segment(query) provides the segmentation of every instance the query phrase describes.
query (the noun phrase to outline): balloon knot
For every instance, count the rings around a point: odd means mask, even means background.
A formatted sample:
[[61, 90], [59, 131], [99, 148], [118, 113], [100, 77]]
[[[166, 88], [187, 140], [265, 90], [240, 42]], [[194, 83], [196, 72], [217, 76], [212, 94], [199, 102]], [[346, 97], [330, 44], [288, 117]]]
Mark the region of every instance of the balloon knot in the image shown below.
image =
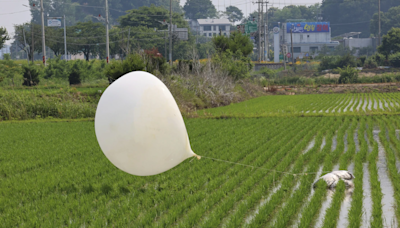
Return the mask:
[[201, 159], [201, 156], [195, 154], [194, 156], [199, 160]]

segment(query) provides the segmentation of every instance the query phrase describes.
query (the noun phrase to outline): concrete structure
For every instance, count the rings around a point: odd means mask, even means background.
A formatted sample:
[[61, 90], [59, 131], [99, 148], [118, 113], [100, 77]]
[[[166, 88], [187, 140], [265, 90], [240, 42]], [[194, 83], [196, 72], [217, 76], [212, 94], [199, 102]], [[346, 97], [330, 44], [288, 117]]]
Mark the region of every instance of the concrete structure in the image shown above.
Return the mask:
[[207, 37], [211, 37], [219, 35], [221, 31], [221, 35], [229, 36], [230, 35], [230, 31], [231, 23], [228, 19], [198, 19], [196, 20], [188, 20], [189, 25], [193, 33]]
[[[344, 47], [348, 47], [350, 50], [355, 49], [367, 48], [371, 48], [371, 51], [374, 52], [376, 51], [378, 44], [378, 38], [355, 38], [349, 37], [351, 38], [342, 38], [344, 39], [340, 41]], [[358, 55], [358, 51], [357, 49], [356, 55]]]
[[[282, 46], [283, 45], [287, 47], [282, 49], [291, 53], [291, 35], [290, 30], [292, 27], [293, 43], [293, 50], [294, 58], [300, 57], [304, 57], [308, 54], [311, 55], [316, 54], [320, 51], [323, 46], [333, 49], [340, 44], [338, 41], [331, 41], [331, 30], [329, 22], [289, 22], [287, 23], [283, 23], [282, 28], [280, 33]], [[285, 56], [288, 53], [284, 53]]]

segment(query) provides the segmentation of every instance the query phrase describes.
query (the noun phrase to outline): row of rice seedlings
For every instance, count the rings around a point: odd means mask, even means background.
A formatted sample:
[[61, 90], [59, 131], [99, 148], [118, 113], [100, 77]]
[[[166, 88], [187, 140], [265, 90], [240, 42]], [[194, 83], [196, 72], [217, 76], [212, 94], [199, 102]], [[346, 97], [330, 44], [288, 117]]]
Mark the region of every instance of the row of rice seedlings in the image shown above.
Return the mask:
[[[235, 211], [230, 217], [227, 227], [236, 227], [240, 224], [244, 222], [242, 218], [248, 217], [247, 213], [254, 213], [254, 211], [258, 210], [259, 205], [263, 205], [262, 201], [265, 201], [265, 189], [272, 189], [274, 182], [277, 182], [282, 174], [278, 172], [274, 173], [269, 173], [265, 180], [256, 187], [258, 188], [253, 189], [249, 196], [246, 200], [240, 201], [239, 205], [237, 206]], [[287, 163], [279, 166], [277, 170], [280, 171], [284, 171], [288, 169], [289, 165]], [[290, 159], [287, 156], [285, 159], [286, 160]]]
[[302, 175], [300, 182], [300, 186], [286, 203], [284, 207], [278, 212], [277, 221], [272, 225], [275, 227], [288, 227], [295, 217], [300, 213], [300, 209], [304, 203], [308, 203], [307, 199], [310, 194], [312, 190], [312, 184], [316, 177], [317, 172], [319, 168], [325, 157], [330, 151], [332, 140], [332, 132], [335, 132], [338, 126], [338, 121], [334, 125], [333, 121], [329, 121], [328, 127], [322, 130], [317, 137], [319, 142], [322, 138], [322, 133], [326, 132], [328, 134], [327, 137], [328, 143], [321, 149], [319, 144], [308, 152], [311, 156], [310, 161], [310, 165], [306, 171], [307, 175]]
[[368, 169], [369, 169], [371, 189], [372, 203], [373, 201], [372, 209], [371, 222], [370, 227], [383, 227], [382, 211], [382, 207], [381, 203], [382, 199], [382, 191], [378, 175], [378, 171], [376, 163], [378, 156], [378, 143], [374, 140], [372, 132], [374, 124], [372, 118], [368, 118], [367, 121], [368, 126], [366, 130], [369, 142], [372, 146], [372, 151], [368, 154], [367, 158], [369, 166]]
[[353, 95], [351, 94], [346, 94], [346, 99], [339, 109], [338, 112], [338, 113], [342, 113], [346, 111], [347, 106], [351, 103], [353, 99]]
[[[309, 203], [305, 208], [300, 221], [299, 227], [309, 227], [314, 224], [318, 214], [321, 213], [320, 210], [322, 203], [326, 197], [327, 194], [326, 185], [322, 180], [321, 182], [324, 187], [320, 187], [316, 188], [315, 192]], [[333, 169], [333, 165], [337, 159], [338, 153], [343, 150], [343, 143], [342, 143], [345, 132], [349, 125], [349, 118], [342, 118], [343, 123], [339, 129], [337, 135], [337, 139], [338, 141], [337, 146], [334, 151], [330, 153], [328, 152], [324, 160], [323, 165], [323, 171], [329, 171]]]
[[[266, 171], [262, 170], [252, 171], [251, 167], [247, 168], [239, 167], [241, 175], [231, 179], [236, 188], [229, 189], [225, 189], [225, 186], [218, 190], [213, 192], [207, 199], [207, 200], [196, 206], [193, 211], [189, 211], [186, 215], [186, 219], [181, 220], [179, 223], [182, 226], [192, 226], [197, 223], [197, 220], [201, 218], [203, 214], [211, 207], [217, 203], [222, 202], [227, 202], [234, 203], [236, 198], [240, 195], [252, 188], [260, 179], [264, 177], [263, 173]], [[293, 145], [298, 141], [294, 138], [299, 138], [297, 137], [293, 138], [294, 135], [292, 135], [293, 140], [287, 143], [288, 144], [277, 152], [276, 153], [277, 145], [274, 145], [274, 150], [269, 151], [266, 153], [262, 151], [266, 148], [259, 148], [259, 153], [261, 153], [261, 158], [257, 159], [255, 165], [265, 167], [261, 164], [271, 164], [270, 166], [266, 166], [267, 169], [272, 169], [280, 161], [282, 162], [286, 159], [281, 159], [289, 155], [287, 153], [293, 153], [290, 148], [293, 148]], [[213, 216], [207, 221], [213, 221], [213, 217], [215, 217], [215, 213], [209, 213]], [[310, 124], [310, 128], [320, 121], [315, 121]], [[300, 132], [300, 136], [307, 133], [307, 131]], [[225, 212], [225, 209], [219, 209], [218, 212]], [[220, 203], [219, 205], [229, 205], [229, 203], [227, 204]], [[213, 197], [213, 195], [220, 196], [218, 197]], [[239, 184], [243, 181], [246, 181], [242, 184]], [[231, 197], [232, 193], [235, 197]], [[229, 192], [233, 192], [228, 195]]]
[[320, 112], [324, 113], [328, 112], [328, 108], [332, 106], [335, 101], [336, 103], [336, 97], [331, 96], [327, 95], [324, 95], [325, 99], [323, 103], [322, 103], [318, 109], [320, 110]]
[[[173, 224], [184, 213], [186, 209], [190, 208], [203, 200], [207, 193], [232, 179], [226, 179], [226, 176], [233, 176], [237, 173], [230, 163], [223, 163], [206, 160], [201, 160], [196, 167], [200, 170], [194, 174], [189, 173], [188, 177], [181, 177], [184, 179], [193, 179], [198, 186], [197, 188], [193, 188], [193, 184], [187, 185], [182, 191], [182, 195], [187, 200], [176, 200], [175, 197], [167, 199], [160, 204], [160, 211], [169, 211], [169, 213], [157, 218], [156, 222], [158, 223]], [[274, 137], [275, 135], [279, 135], [277, 130], [281, 130], [289, 126], [285, 124], [283, 127], [279, 127], [269, 132], [264, 129], [270, 129], [271, 126], [263, 126], [256, 130], [247, 130], [242, 132], [253, 132], [252, 138], [246, 138], [233, 146], [224, 148], [217, 151], [213, 150], [218, 153], [208, 155], [206, 156], [216, 157], [220, 159], [224, 159], [235, 162], [246, 162], [246, 159], [252, 158], [259, 155], [252, 152], [265, 143], [259, 142], [265, 137]], [[155, 216], [152, 216], [157, 212], [150, 211], [145, 214], [146, 219], [137, 221], [137, 225], [144, 225], [148, 223], [153, 224]], [[236, 153], [232, 154], [232, 150], [243, 150], [242, 153]], [[210, 146], [215, 145], [219, 142], [216, 142]], [[214, 172], [209, 172], [211, 168]], [[230, 152], [231, 156], [227, 156]], [[288, 124], [292, 123], [290, 120]], [[277, 125], [279, 122], [275, 122]]]
[[[211, 177], [209, 182], [206, 182], [206, 187], [205, 191], [212, 193], [213, 190], [223, 184], [230, 179], [228, 179], [224, 176], [236, 176], [237, 169], [241, 168], [228, 163], [221, 163], [217, 162], [216, 164], [212, 161], [205, 160], [205, 162], [212, 163], [217, 165], [211, 173], [206, 175]], [[170, 222], [169, 223], [177, 221], [179, 216], [184, 212], [187, 204], [192, 203], [187, 201], [183, 204], [175, 205], [175, 207], [170, 209], [173, 211], [178, 210], [180, 213], [173, 216], [166, 216], [160, 218], [158, 223], [162, 224]], [[245, 151], [237, 154], [241, 156], [244, 160], [237, 160], [234, 162], [239, 162], [247, 164], [252, 160], [248, 160], [253, 158], [260, 153], [255, 149], [265, 145], [263, 138], [265, 137], [259, 138], [258, 137], [254, 139], [262, 143], [254, 143], [257, 148], [249, 148], [255, 152], [254, 155], [249, 154]], [[264, 136], [267, 138], [287, 140], [290, 138], [284, 138], [282, 132], [285, 128], [289, 128], [294, 125], [291, 120], [288, 125], [284, 124], [283, 127], [276, 128], [272, 131], [272, 135], [268, 134]], [[232, 158], [229, 158], [229, 154], [233, 152], [228, 150], [227, 152], [220, 153], [220, 155], [215, 154], [214, 157], [221, 158], [227, 157], [226, 160], [232, 161]], [[247, 139], [247, 142], [240, 143], [245, 146], [249, 143]], [[224, 170], [224, 173], [218, 172], [216, 170]], [[240, 151], [242, 149], [238, 148], [234, 150]], [[199, 177], [200, 181], [203, 178]], [[270, 144], [266, 144], [267, 146]]]
[[[385, 124], [389, 129], [388, 134], [389, 140], [386, 139], [385, 134], [387, 132], [380, 131], [380, 137], [381, 141], [384, 146], [386, 153], [387, 163], [390, 179], [391, 177], [391, 182], [394, 188], [394, 192], [396, 193], [400, 192], [400, 175], [398, 172], [396, 161], [398, 161], [398, 155], [396, 159], [396, 150], [399, 156], [400, 143], [395, 134], [395, 130], [391, 121], [384, 116], [383, 121], [380, 121], [380, 125], [381, 129], [386, 129]], [[400, 209], [398, 205], [400, 205], [400, 194], [393, 194], [396, 201], [396, 208], [395, 206], [397, 221], [400, 221]], [[394, 144], [394, 148], [389, 145], [392, 143]]]
[[[263, 205], [259, 208], [258, 214], [255, 215], [253, 220], [247, 225], [250, 227], [256, 227], [263, 226], [271, 220], [273, 213], [278, 205], [280, 205], [283, 201], [290, 193], [290, 189], [294, 186], [294, 182], [295, 176], [293, 175], [285, 175], [283, 178], [281, 188], [274, 193], [270, 198], [268, 202]], [[296, 145], [297, 153], [293, 154], [293, 159], [296, 158], [295, 163], [291, 172], [294, 173], [298, 173], [302, 172], [303, 166], [308, 164], [305, 162], [309, 160], [310, 153], [307, 153], [299, 156], [299, 152], [303, 151], [307, 145], [310, 139], [314, 136], [314, 132], [310, 131], [303, 141], [302, 141]]]
[[352, 227], [356, 228], [361, 226], [362, 219], [363, 197], [363, 179], [364, 175], [363, 168], [363, 164], [366, 160], [367, 150], [368, 152], [368, 146], [364, 138], [365, 126], [365, 119], [361, 118], [359, 123], [358, 134], [358, 141], [360, 144], [360, 150], [356, 153], [354, 163], [355, 163], [354, 172], [355, 177], [354, 182], [354, 191], [352, 195], [352, 199], [351, 206], [350, 210], [348, 214], [349, 223], [348, 227]]
[[383, 196], [382, 199], [382, 206], [384, 221], [384, 226], [397, 227], [397, 221], [395, 216], [394, 208], [396, 207], [395, 202], [395, 192], [393, 188], [395, 188], [393, 181], [398, 181], [396, 165], [396, 159], [393, 151], [390, 146], [390, 142], [388, 136], [386, 132], [387, 131], [386, 127], [381, 118], [374, 118], [378, 125], [380, 129], [378, 134], [375, 139], [378, 143], [379, 154], [379, 158], [378, 160], [379, 166], [378, 166]]
[[[336, 227], [340, 212], [342, 202], [345, 196], [345, 188], [338, 185], [334, 194], [332, 202], [330, 208], [327, 209], [326, 215], [323, 223], [323, 227]], [[355, 154], [355, 147], [353, 135], [355, 130], [357, 126], [357, 123], [354, 118], [351, 125], [347, 131], [347, 152], [341, 155], [339, 159], [339, 170], [347, 170], [350, 162], [351, 162]]]
[[[98, 150], [98, 146], [94, 146], [95, 150], [93, 153], [85, 153], [81, 155], [86, 155], [88, 156], [78, 158], [83, 161], [82, 162], [81, 166], [76, 158], [71, 158], [73, 162], [67, 161], [68, 166], [64, 167], [60, 170], [60, 166], [55, 168], [56, 169], [44, 170], [39, 173], [34, 173], [35, 176], [27, 178], [26, 179], [26, 175], [22, 176], [24, 179], [19, 178], [19, 179], [16, 178], [10, 182], [7, 186], [14, 183], [26, 183], [27, 185], [21, 187], [25, 190], [23, 197], [18, 198], [18, 194], [7, 194], [11, 197], [16, 195], [16, 200], [36, 201], [37, 194], [35, 188], [36, 190], [39, 185], [42, 195], [46, 195], [54, 192], [54, 187], [55, 187], [63, 191], [62, 189], [65, 189], [67, 193], [71, 191], [67, 189], [70, 185], [73, 189], [77, 184], [79, 187], [79, 179], [83, 179], [83, 182], [93, 179], [98, 179], [92, 176], [97, 176], [104, 172], [108, 173], [109, 171], [108, 167], [111, 167], [114, 173], [115, 169], [112, 165], [111, 166], [107, 160], [101, 156], [101, 152]], [[53, 134], [59, 136], [58, 132], [54, 132], [55, 127], [60, 133], [66, 130], [61, 127], [65, 125], [66, 129], [72, 128], [81, 130], [83, 134], [69, 134], [62, 138], [66, 143], [71, 145], [71, 138], [76, 141], [77, 151], [81, 148], [85, 150], [87, 148], [82, 146], [87, 144], [84, 140], [83, 143], [76, 140], [76, 136], [80, 139], [88, 139], [85, 135], [93, 135], [92, 128], [92, 123], [84, 123], [89, 127], [90, 131], [89, 134], [85, 131], [82, 131], [81, 127], [76, 128], [71, 126], [71, 122], [67, 127], [66, 124], [55, 123], [46, 123], [45, 126], [52, 124], [52, 129], [47, 128], [45, 133], [50, 131], [47, 136], [38, 135], [38, 137], [45, 141], [48, 141], [50, 135]], [[87, 167], [87, 164], [90, 164], [92, 172], [83, 173], [83, 176], [79, 171], [74, 168], [78, 167]], [[38, 149], [43, 148], [43, 144], [40, 144], [41, 141], [31, 137], [31, 141], [35, 142], [35, 147]], [[26, 125], [19, 125], [13, 124], [13, 126], [25, 126], [24, 130], [29, 132], [29, 128], [26, 128]], [[60, 176], [59, 174], [62, 174], [62, 177], [53, 177], [53, 174]], [[69, 149], [75, 152], [75, 148], [70, 146]], [[88, 140], [91, 142], [95, 142], [96, 145], [97, 143], [93, 137], [93, 140]], [[55, 186], [54, 181], [61, 182]], [[44, 177], [40, 179], [35, 178], [38, 176]], [[61, 163], [62, 167], [66, 165], [66, 163]], [[48, 208], [44, 208], [47, 214], [48, 212]], [[52, 153], [51, 153], [46, 157], [51, 157]], [[14, 190], [21, 191], [17, 189], [19, 188], [14, 188]], [[32, 126], [32, 128], [36, 129], [36, 126]], [[76, 176], [76, 172], [81, 175]], [[55, 194], [60, 194], [57, 190]], [[87, 159], [91, 157], [96, 159]], [[30, 194], [33, 196], [29, 199]], [[25, 179], [30, 180], [25, 182]], [[98, 161], [100, 157], [101, 162]], [[46, 152], [50, 152], [47, 149]], [[75, 172], [71, 172], [72, 169]], [[71, 175], [74, 178], [70, 178]], [[34, 206], [38, 207], [36, 204]], [[91, 147], [93, 146], [89, 144]], [[30, 148], [27, 144], [28, 148]]]

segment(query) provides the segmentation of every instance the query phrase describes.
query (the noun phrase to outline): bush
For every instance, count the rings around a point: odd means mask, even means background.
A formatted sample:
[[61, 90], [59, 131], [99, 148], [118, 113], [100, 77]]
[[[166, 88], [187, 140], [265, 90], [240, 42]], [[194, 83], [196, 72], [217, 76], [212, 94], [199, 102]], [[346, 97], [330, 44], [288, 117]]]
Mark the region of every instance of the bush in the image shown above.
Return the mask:
[[388, 64], [386, 58], [383, 54], [377, 53], [371, 57], [378, 65], [379, 66], [389, 65]]
[[369, 69], [373, 69], [378, 67], [378, 65], [374, 58], [370, 57], [371, 58], [368, 58], [365, 62], [363, 66], [363, 68]]
[[46, 68], [45, 68], [43, 77], [46, 79], [52, 78], [56, 78], [67, 79], [69, 74], [69, 66], [70, 64], [64, 60], [61, 60], [60, 57], [56, 57], [55, 59], [50, 59], [48, 60]]
[[[250, 76], [250, 72], [253, 66], [249, 57], [245, 57], [237, 53], [234, 56], [232, 52], [229, 50], [225, 51], [227, 52], [222, 52], [218, 54], [217, 54], [212, 58], [212, 62], [215, 64], [220, 65], [223, 70], [227, 72], [229, 76], [230, 76], [235, 80], [243, 79], [248, 77]], [[239, 57], [235, 57], [235, 56], [241, 56]]]
[[388, 59], [391, 66], [396, 67], [400, 67], [400, 52], [397, 53], [389, 55], [389, 58]]
[[345, 84], [352, 83], [356, 83], [358, 79], [358, 70], [353, 68], [354, 67], [348, 66], [345, 68], [338, 68], [340, 75], [339, 79], [339, 83]]
[[33, 64], [30, 63], [29, 65], [24, 65], [22, 66], [23, 70], [23, 76], [24, 80], [22, 85], [25, 86], [31, 86], [38, 85], [39, 81], [40, 83], [39, 76], [40, 72], [37, 66]]
[[357, 67], [363, 67], [367, 58], [367, 56], [360, 56], [357, 60]]
[[132, 54], [126, 57], [126, 59], [122, 61], [118, 60], [114, 60], [109, 64], [107, 65], [105, 69], [105, 73], [110, 83], [111, 85], [111, 83], [127, 73], [134, 71], [143, 71], [146, 69], [146, 65], [142, 58], [139, 54]]
[[354, 56], [349, 53], [339, 58], [336, 63], [336, 67], [341, 68], [348, 67], [346, 66], [355, 67], [357, 66], [357, 64]]
[[320, 71], [330, 69], [336, 68], [336, 64], [337, 58], [336, 56], [323, 56], [319, 65], [318, 70]]
[[70, 72], [69, 75], [68, 80], [69, 78], [69, 83], [70, 85], [81, 84], [81, 69], [79, 65], [79, 61], [78, 61], [73, 64]]

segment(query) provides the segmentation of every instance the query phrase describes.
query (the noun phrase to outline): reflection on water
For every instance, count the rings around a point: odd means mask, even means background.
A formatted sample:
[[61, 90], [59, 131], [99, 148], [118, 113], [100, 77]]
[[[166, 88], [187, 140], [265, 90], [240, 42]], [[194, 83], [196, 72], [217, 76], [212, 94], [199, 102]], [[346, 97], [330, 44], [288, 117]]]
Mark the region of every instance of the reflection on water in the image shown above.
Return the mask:
[[[345, 197], [341, 205], [340, 213], [338, 223], [338, 227], [347, 227], [348, 225], [348, 213], [351, 206], [352, 197], [351, 197], [354, 191], [354, 184], [352, 183], [351, 187], [345, 189]], [[352, 173], [354, 173], [354, 164], [353, 162], [349, 165], [348, 170]]]
[[390, 227], [393, 225], [397, 228], [397, 223], [395, 215], [394, 194], [393, 186], [392, 185], [387, 172], [387, 165], [385, 153], [385, 150], [379, 138], [379, 130], [373, 130], [373, 135], [374, 139], [378, 144], [378, 159], [377, 163], [378, 173], [379, 178], [383, 195], [382, 198], [382, 209], [383, 213], [382, 214], [384, 222], [385, 227]]

